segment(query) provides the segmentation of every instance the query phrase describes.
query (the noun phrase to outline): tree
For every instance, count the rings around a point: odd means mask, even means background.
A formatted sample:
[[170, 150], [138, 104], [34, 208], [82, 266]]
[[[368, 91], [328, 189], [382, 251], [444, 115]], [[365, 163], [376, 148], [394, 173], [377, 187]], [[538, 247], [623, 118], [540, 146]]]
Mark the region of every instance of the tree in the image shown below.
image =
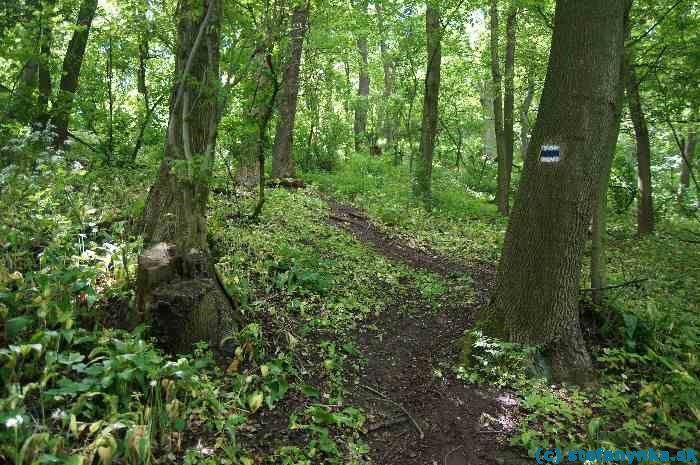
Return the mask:
[[641, 102], [640, 89], [640, 82], [636, 74], [632, 52], [630, 50], [625, 59], [625, 67], [626, 89], [629, 109], [634, 128], [636, 143], [638, 187], [639, 192], [637, 210], [637, 230], [639, 235], [646, 235], [654, 232], [654, 212], [652, 192], [651, 165], [651, 149], [649, 133], [646, 119]]
[[625, 2], [560, 0], [556, 6], [553, 37], [547, 74], [536, 122], [524, 167], [520, 185], [508, 226], [491, 303], [485, 314], [484, 327], [495, 334], [513, 342], [544, 346], [550, 357], [555, 378], [581, 381], [590, 374], [591, 360], [583, 340], [579, 321], [578, 302], [581, 261], [593, 204], [599, 196], [599, 181], [610, 165], [619, 97], [620, 72], [624, 43], [624, 20], [629, 7]]
[[504, 158], [503, 163], [499, 162], [499, 209], [502, 214], [507, 214], [509, 209], [509, 196], [512, 170], [514, 147], [514, 89], [516, 33], [517, 17], [517, 10], [512, 6], [507, 18], [506, 58], [505, 65], [504, 99], [503, 122]]
[[78, 82], [91, 26], [95, 15], [98, 0], [83, 0], [80, 7], [75, 30], [69, 43], [63, 62], [59, 92], [53, 106], [52, 122], [55, 127], [54, 147], [63, 147], [67, 139], [70, 117], [72, 110], [74, 95], [78, 87]]
[[[392, 146], [393, 140], [394, 125], [392, 107], [393, 83], [393, 69], [394, 65], [392, 56], [388, 49], [386, 28], [384, 16], [384, 1], [379, 1], [376, 5], [380, 38], [380, 49], [383, 71], [383, 85], [381, 115], [382, 145], [388, 148]], [[395, 156], [395, 162], [397, 161]]]
[[[367, 116], [369, 108], [369, 97], [370, 81], [368, 69], [368, 48], [367, 35], [364, 31], [360, 31], [357, 41], [357, 47], [360, 57], [359, 75], [358, 92], [357, 91], [358, 98], [356, 105], [353, 131], [355, 139], [355, 150], [359, 153], [366, 145], [366, 136]], [[366, 15], [368, 6], [368, 0], [360, 0], [357, 9], [361, 15]]]
[[175, 351], [188, 350], [195, 341], [208, 340], [214, 347], [221, 341], [224, 332], [239, 319], [235, 307], [220, 281], [209, 254], [206, 212], [220, 111], [218, 99], [220, 90], [219, 59], [221, 0], [181, 0], [178, 9], [177, 41], [175, 61], [175, 77], [171, 94], [170, 113], [165, 146], [165, 154], [155, 183], [149, 193], [142, 219], [145, 249], [139, 259], [137, 286], [137, 303], [139, 312], [152, 320], [154, 333], [165, 346]]
[[24, 65], [19, 80], [13, 94], [13, 101], [8, 116], [23, 122], [32, 122], [36, 127], [44, 128], [49, 118], [47, 111], [52, 89], [51, 75], [49, 65], [51, 56], [52, 32], [50, 19], [55, 6], [53, 0], [42, 1], [32, 0], [25, 5], [23, 22], [31, 32], [32, 54]]
[[503, 115], [503, 106], [502, 79], [500, 70], [499, 49], [499, 23], [498, 0], [491, 0], [490, 7], [490, 40], [491, 62], [491, 72], [493, 87], [492, 102], [494, 118], [494, 125], [496, 140], [496, 147], [498, 170], [498, 175], [496, 201], [500, 212], [504, 215], [508, 213], [508, 189], [507, 180], [511, 169], [507, 162], [505, 150]]
[[679, 198], [682, 200], [690, 185], [690, 173], [693, 166], [694, 154], [697, 142], [697, 130], [695, 126], [691, 125], [686, 136], [684, 147], [684, 156], [681, 161], [680, 172]]
[[426, 7], [427, 63], [423, 109], [420, 149], [420, 154], [417, 165], [413, 189], [416, 196], [428, 203], [431, 199], [431, 186], [433, 154], [438, 121], [438, 102], [440, 87], [441, 55], [441, 41], [442, 29], [440, 19], [440, 13], [438, 7], [430, 3]]
[[299, 88], [299, 73], [304, 39], [309, 12], [309, 3], [295, 6], [291, 19], [291, 34], [287, 59], [283, 74], [282, 90], [279, 103], [279, 119], [276, 131], [272, 163], [272, 178], [288, 178], [294, 176], [293, 142], [294, 126]]

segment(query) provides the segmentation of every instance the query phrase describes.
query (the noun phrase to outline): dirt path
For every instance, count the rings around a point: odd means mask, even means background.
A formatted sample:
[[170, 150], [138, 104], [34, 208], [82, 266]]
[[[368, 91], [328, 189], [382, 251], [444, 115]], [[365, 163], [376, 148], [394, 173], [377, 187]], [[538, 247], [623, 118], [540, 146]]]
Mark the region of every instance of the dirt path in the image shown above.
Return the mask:
[[351, 232], [359, 241], [370, 244], [378, 253], [418, 268], [442, 274], [450, 286], [458, 276], [468, 273], [474, 281], [477, 292], [477, 304], [471, 305], [450, 303], [436, 313], [417, 291], [410, 291], [396, 299], [373, 323], [380, 331], [359, 330], [356, 343], [368, 362], [351, 394], [351, 403], [362, 407], [368, 416], [367, 437], [375, 465], [521, 465], [529, 462], [520, 451], [509, 448], [507, 438], [516, 428], [517, 402], [512, 394], [468, 385], [456, 379], [449, 368], [454, 365], [464, 330], [471, 327], [480, 306], [485, 303], [494, 274], [492, 265], [478, 262], [469, 263], [453, 260], [435, 251], [417, 249], [390, 237], [374, 224], [358, 209], [326, 199], [331, 207], [330, 223]]

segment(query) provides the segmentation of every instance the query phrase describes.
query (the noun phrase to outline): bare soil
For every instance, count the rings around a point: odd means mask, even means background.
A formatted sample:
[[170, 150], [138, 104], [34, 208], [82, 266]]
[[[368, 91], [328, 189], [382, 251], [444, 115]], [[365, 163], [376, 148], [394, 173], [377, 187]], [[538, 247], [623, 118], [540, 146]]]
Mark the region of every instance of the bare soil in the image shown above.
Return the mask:
[[494, 277], [493, 265], [487, 263], [457, 261], [430, 249], [417, 249], [389, 235], [370, 221], [365, 213], [351, 206], [342, 205], [331, 199], [326, 199], [331, 207], [329, 222], [352, 233], [358, 240], [369, 245], [382, 255], [442, 275], [449, 285], [466, 273], [475, 283], [477, 299], [473, 305], [449, 301], [437, 310], [415, 290], [396, 297], [394, 302], [371, 322], [379, 331], [360, 329], [357, 335], [357, 346], [367, 362], [350, 394], [350, 404], [361, 406], [368, 415], [367, 436], [373, 462], [378, 465], [492, 465], [496, 464], [519, 465], [530, 462], [521, 450], [508, 446], [508, 438], [517, 426], [517, 398], [510, 392], [468, 385], [457, 379], [451, 369], [456, 364], [464, 332], [472, 326], [481, 306], [487, 302], [489, 289]]

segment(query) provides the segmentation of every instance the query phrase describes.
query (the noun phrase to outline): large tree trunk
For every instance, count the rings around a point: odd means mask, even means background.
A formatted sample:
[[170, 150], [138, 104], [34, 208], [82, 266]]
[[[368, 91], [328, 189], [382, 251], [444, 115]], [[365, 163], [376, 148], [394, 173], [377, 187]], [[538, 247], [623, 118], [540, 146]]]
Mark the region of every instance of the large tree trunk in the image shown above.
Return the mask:
[[439, 10], [429, 3], [426, 10], [427, 58], [427, 68], [426, 72], [420, 148], [420, 156], [417, 163], [413, 188], [416, 196], [426, 202], [431, 202], [431, 189], [432, 167], [435, 138], [438, 121], [438, 102], [440, 86], [441, 56], [441, 37], [442, 33]]
[[303, 44], [309, 12], [309, 4], [296, 6], [291, 18], [291, 34], [286, 66], [284, 70], [282, 88], [279, 105], [279, 120], [277, 124], [272, 163], [272, 178], [289, 178], [294, 176], [293, 142], [294, 128], [299, 87], [299, 75]]
[[392, 101], [393, 89], [393, 61], [390, 55], [386, 41], [386, 32], [384, 20], [382, 3], [381, 1], [376, 4], [376, 9], [378, 17], [378, 22], [380, 37], [380, 50], [383, 68], [384, 85], [383, 89], [382, 98], [382, 137], [381, 146], [387, 149], [393, 145], [394, 121], [394, 117]]
[[502, 179], [499, 177], [499, 191], [501, 194], [499, 197], [499, 209], [503, 214], [507, 214], [509, 209], [509, 196], [512, 170], [514, 147], [514, 76], [516, 37], [517, 11], [516, 8], [509, 12], [507, 20], [506, 60], [505, 65], [504, 100], [503, 130], [504, 146], [504, 161], [502, 169]]
[[[357, 47], [359, 52], [360, 58], [359, 80], [354, 122], [355, 151], [359, 152], [366, 148], [368, 139], [366, 134], [367, 118], [369, 106], [369, 94], [370, 82], [368, 70], [368, 44], [366, 35], [362, 34], [357, 40]], [[361, 8], [362, 14], [367, 14], [368, 1], [363, 1]]]
[[54, 146], [58, 148], [63, 147], [68, 136], [69, 120], [73, 105], [74, 95], [78, 86], [78, 82], [90, 30], [97, 6], [98, 0], [82, 0], [76, 24], [77, 26], [69, 43], [63, 63], [59, 92], [54, 105], [52, 122], [55, 128]]
[[153, 331], [163, 345], [176, 352], [189, 350], [194, 342], [203, 340], [215, 347], [237, 319], [235, 308], [217, 277], [210, 255], [207, 240], [207, 203], [219, 115], [218, 101], [219, 81], [219, 53], [221, 0], [181, 0], [178, 11], [177, 42], [175, 61], [175, 78], [171, 95], [169, 123], [167, 132], [164, 158], [160, 166], [158, 178], [149, 193], [143, 217], [145, 251], [139, 258], [137, 286], [137, 304], [140, 314], [152, 323]]
[[639, 236], [652, 233], [654, 229], [654, 213], [652, 191], [651, 168], [651, 156], [650, 141], [646, 118], [643, 111], [639, 89], [640, 83], [637, 78], [632, 55], [628, 54], [626, 58], [626, 86], [629, 109], [635, 132], [637, 159], [638, 189], [639, 190], [637, 216], [637, 227]]
[[555, 378], [582, 382], [590, 376], [591, 360], [583, 341], [579, 320], [578, 303], [581, 262], [593, 205], [600, 193], [599, 184], [609, 166], [618, 116], [620, 72], [624, 43], [625, 2], [561, 0], [556, 4], [555, 23], [548, 70], [537, 119], [523, 171], [518, 195], [511, 213], [491, 304], [486, 312], [486, 328], [513, 342], [543, 346], [548, 350]]
[[510, 167], [506, 160], [503, 121], [503, 110], [502, 81], [500, 69], [499, 48], [499, 25], [498, 0], [491, 0], [490, 9], [490, 41], [491, 63], [491, 72], [493, 84], [493, 101], [494, 125], [496, 138], [497, 160], [498, 169], [496, 201], [499, 211], [504, 215], [508, 213], [508, 188], [507, 181]]

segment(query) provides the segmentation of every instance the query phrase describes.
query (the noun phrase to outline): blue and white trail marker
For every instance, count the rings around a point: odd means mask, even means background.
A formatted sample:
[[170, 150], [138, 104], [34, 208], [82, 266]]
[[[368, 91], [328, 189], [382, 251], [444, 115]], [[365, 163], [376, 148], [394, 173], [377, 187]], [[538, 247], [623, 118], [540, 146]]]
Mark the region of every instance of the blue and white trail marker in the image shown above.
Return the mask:
[[544, 163], [554, 163], [560, 161], [560, 147], [557, 145], [542, 145], [540, 153], [540, 161]]

